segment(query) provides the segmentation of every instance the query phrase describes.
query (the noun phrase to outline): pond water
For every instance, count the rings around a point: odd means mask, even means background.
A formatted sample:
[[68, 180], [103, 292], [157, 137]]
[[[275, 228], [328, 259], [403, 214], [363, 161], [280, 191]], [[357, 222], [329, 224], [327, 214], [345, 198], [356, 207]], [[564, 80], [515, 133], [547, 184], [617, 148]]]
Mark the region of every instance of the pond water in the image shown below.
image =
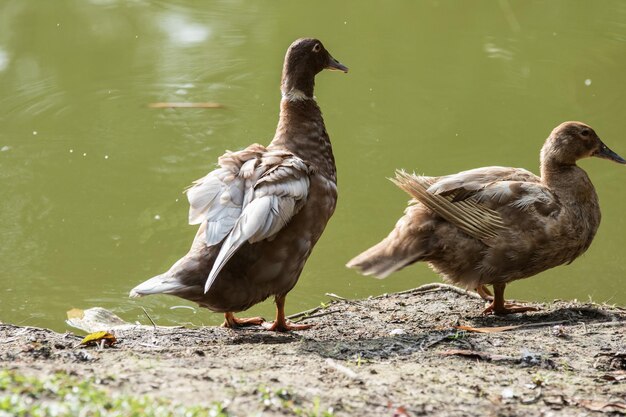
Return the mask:
[[[72, 308], [107, 307], [126, 319], [146, 322], [142, 305], [159, 324], [218, 324], [223, 316], [194, 308], [176, 308], [194, 305], [168, 295], [128, 300], [130, 288], [164, 270], [187, 251], [196, 229], [186, 223], [188, 206], [182, 189], [209, 171], [225, 149], [239, 149], [253, 142], [269, 143], [277, 123], [280, 69], [286, 48], [296, 37], [317, 36], [338, 60], [350, 67], [350, 74], [324, 72], [318, 76], [316, 93], [333, 143], [338, 166], [340, 198], [338, 208], [287, 302], [288, 314], [319, 305], [327, 291], [351, 298], [402, 290], [440, 279], [424, 265], [415, 265], [384, 280], [363, 277], [344, 267], [345, 262], [386, 235], [404, 209], [408, 197], [387, 180], [397, 167], [437, 176], [486, 165], [520, 166], [538, 172], [538, 151], [552, 128], [566, 119], [589, 122], [612, 149], [626, 157], [623, 101], [626, 96], [626, 1], [413, 1], [379, 2], [203, 1], [0, 1], [0, 9], [0, 321], [64, 330], [65, 312]], [[531, 300], [576, 299], [626, 304], [625, 262], [626, 228], [625, 167], [597, 159], [581, 161], [597, 187], [604, 219], [592, 247], [580, 260], [508, 286], [507, 296]], [[149, 102], [209, 102], [223, 103], [222, 109], [153, 109]], [[274, 317], [271, 300], [252, 308], [251, 313]]]

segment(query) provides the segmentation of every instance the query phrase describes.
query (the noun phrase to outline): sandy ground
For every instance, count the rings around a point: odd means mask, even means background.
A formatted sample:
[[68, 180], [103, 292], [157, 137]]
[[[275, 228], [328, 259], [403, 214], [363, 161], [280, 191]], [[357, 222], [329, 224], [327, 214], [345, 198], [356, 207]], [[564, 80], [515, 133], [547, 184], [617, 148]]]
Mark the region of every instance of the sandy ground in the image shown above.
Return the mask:
[[[573, 416], [626, 414], [626, 309], [616, 307], [558, 301], [544, 305], [536, 304], [542, 311], [501, 317], [480, 315], [485, 302], [471, 295], [435, 284], [406, 292], [352, 301], [334, 301], [302, 321], [316, 325], [310, 330], [285, 334], [267, 332], [258, 328], [233, 330], [214, 327], [196, 328], [127, 327], [115, 329], [117, 343], [111, 347], [76, 347], [82, 336], [55, 333], [49, 330], [0, 324], [0, 366], [36, 376], [61, 370], [81, 378], [91, 377], [112, 394], [140, 394], [171, 399], [186, 404], [223, 404], [230, 416], [271, 416], [294, 415], [321, 416]], [[462, 330], [455, 326], [478, 328], [521, 326], [504, 331], [485, 333]]]

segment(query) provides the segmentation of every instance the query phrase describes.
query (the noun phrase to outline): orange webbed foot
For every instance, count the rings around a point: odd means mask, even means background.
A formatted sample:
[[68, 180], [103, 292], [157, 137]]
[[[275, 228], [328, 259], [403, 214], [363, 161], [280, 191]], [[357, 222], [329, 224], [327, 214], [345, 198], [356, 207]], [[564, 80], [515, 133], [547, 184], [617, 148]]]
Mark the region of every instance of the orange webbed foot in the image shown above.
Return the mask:
[[493, 302], [481, 313], [484, 315], [494, 314], [497, 315], [504, 315], [524, 312], [533, 311], [539, 311], [540, 309], [536, 307], [526, 306], [518, 304], [512, 303], [505, 303], [501, 306], [495, 306]]
[[305, 330], [309, 329], [315, 325], [311, 324], [301, 324], [291, 323], [287, 321], [279, 322], [281, 321], [276, 321], [272, 322], [266, 322], [261, 325], [267, 330], [270, 331], [285, 332], [292, 331]]
[[[483, 311], [483, 315], [493, 314], [498, 315], [502, 315], [532, 311], [538, 311], [539, 309], [535, 307], [521, 305], [516, 303], [506, 302], [504, 296], [504, 292], [506, 285], [505, 283], [494, 283], [493, 285], [494, 293], [493, 300], [489, 306]], [[485, 287], [481, 285], [480, 289], [485, 290]]]
[[297, 324], [288, 322], [286, 318], [284, 309], [285, 303], [285, 295], [279, 295], [281, 296], [276, 296], [275, 301], [277, 309], [276, 320], [272, 323], [267, 322], [262, 325], [265, 329], [271, 331], [284, 332], [302, 330], [310, 329], [314, 324]]
[[260, 317], [243, 318], [239, 318], [235, 317], [233, 313], [225, 313], [225, 320], [221, 327], [230, 328], [232, 329], [241, 327], [259, 325], [264, 325], [266, 322], [264, 318]]

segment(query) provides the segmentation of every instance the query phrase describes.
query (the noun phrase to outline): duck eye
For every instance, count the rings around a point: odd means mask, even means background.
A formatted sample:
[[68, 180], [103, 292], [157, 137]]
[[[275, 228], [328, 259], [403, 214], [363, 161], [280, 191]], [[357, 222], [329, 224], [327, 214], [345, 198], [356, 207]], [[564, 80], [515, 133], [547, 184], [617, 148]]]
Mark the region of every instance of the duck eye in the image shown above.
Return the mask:
[[320, 52], [321, 48], [321, 44], [317, 43], [316, 43], [313, 48], [312, 51], [316, 53]]
[[589, 136], [589, 132], [590, 134], [589, 130], [585, 129], [581, 131], [581, 135], [586, 137]]

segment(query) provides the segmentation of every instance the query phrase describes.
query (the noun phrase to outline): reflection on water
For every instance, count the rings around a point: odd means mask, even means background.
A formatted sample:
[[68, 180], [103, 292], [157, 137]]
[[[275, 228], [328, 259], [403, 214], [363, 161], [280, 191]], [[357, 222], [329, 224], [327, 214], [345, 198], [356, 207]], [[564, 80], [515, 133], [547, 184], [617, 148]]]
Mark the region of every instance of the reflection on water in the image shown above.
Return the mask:
[[[186, 251], [196, 231], [186, 224], [187, 202], [181, 190], [211, 169], [225, 149], [238, 149], [254, 142], [269, 143], [277, 120], [280, 70], [286, 47], [298, 36], [317, 36], [352, 71], [345, 77], [324, 73], [317, 78], [317, 93], [334, 145], [339, 171], [340, 199], [338, 209], [287, 303], [289, 312], [307, 309], [323, 300], [325, 291], [353, 298], [408, 288], [440, 279], [420, 264], [382, 281], [358, 276], [342, 264], [386, 234], [401, 214], [407, 198], [385, 179], [398, 167], [436, 176], [484, 165], [522, 166], [537, 171], [539, 147], [552, 127], [564, 120], [579, 119], [592, 124], [612, 149], [626, 154], [626, 139], [622, 133], [626, 28], [626, 4], [617, 0], [597, 3], [503, 1], [457, 2], [378, 2], [366, 8], [355, 2], [321, 2], [306, 8], [292, 2], [194, 1], [155, 2], [103, 0], [31, 3], [14, 0], [0, 3], [0, 266], [0, 320], [62, 329], [65, 310], [103, 305], [130, 320], [146, 320], [139, 306], [145, 306], [160, 323], [216, 324], [220, 316], [186, 308], [191, 305], [167, 296], [128, 301], [128, 289], [167, 268]], [[574, 298], [626, 303], [620, 258], [625, 242], [623, 168], [603, 161], [583, 161], [602, 199], [603, 223], [591, 250], [576, 263], [512, 285], [507, 295], [534, 300]], [[212, 101], [224, 104], [222, 109], [149, 109], [149, 102]], [[273, 306], [268, 301], [251, 312], [272, 317]]]

